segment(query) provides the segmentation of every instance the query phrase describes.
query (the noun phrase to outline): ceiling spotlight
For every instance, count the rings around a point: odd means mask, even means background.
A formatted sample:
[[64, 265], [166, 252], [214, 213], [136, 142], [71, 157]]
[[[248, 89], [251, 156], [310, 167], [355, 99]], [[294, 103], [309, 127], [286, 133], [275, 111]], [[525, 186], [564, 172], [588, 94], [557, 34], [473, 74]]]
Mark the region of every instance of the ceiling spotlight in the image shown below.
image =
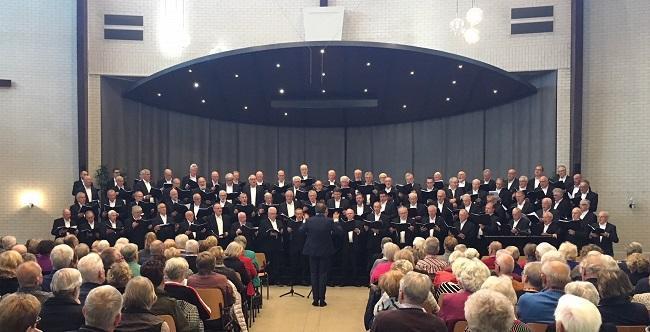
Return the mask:
[[410, 75], [414, 75], [415, 73], [415, 71], [410, 71]]
[[462, 63], [461, 65], [460, 63], [458, 66], [459, 69], [462, 69], [463, 67]]
[[239, 75], [238, 74], [234, 74], [235, 79], [236, 78], [239, 78]]
[[454, 85], [457, 83], [456, 80], [454, 80], [451, 82], [453, 86]]
[[276, 68], [280, 68], [281, 67], [280, 63], [277, 63], [276, 66]]
[[366, 88], [362, 90], [364, 91], [362, 92], [367, 93], [368, 91], [368, 89]]
[[194, 82], [193, 86], [195, 87], [193, 88], [198, 88], [199, 87], [199, 83], [198, 82]]
[[207, 100], [203, 99], [202, 98], [201, 103], [205, 103], [206, 101]]
[[326, 92], [325, 88], [324, 90], [323, 88], [321, 91], [322, 94], [325, 94]]
[[286, 112], [282, 115], [287, 116], [288, 116], [288, 113]]
[[497, 94], [498, 92], [497, 88], [496, 90], [495, 88], [493, 91], [493, 94]]
[[285, 90], [281, 88], [282, 89], [280, 89], [277, 91], [281, 94], [284, 94], [285, 92]]
[[405, 104], [401, 106], [403, 107], [401, 108], [406, 109], [407, 107], [407, 105]]
[[368, 67], [372, 66], [371, 65], [371, 62], [367, 62], [366, 65]]
[[447, 102], [451, 101], [451, 99], [452, 98], [448, 97], [445, 99]]
[[248, 110], [248, 106], [243, 106], [243, 110]]
[[157, 93], [157, 96], [160, 97], [163, 95], [161, 93]]
[[191, 73], [192, 73], [192, 69], [188, 69], [188, 72]]
[[321, 49], [320, 52], [322, 54], [326, 53], [325, 52], [325, 49]]
[[325, 77], [327, 75], [325, 74], [327, 73], [323, 72], [322, 71], [321, 76]]

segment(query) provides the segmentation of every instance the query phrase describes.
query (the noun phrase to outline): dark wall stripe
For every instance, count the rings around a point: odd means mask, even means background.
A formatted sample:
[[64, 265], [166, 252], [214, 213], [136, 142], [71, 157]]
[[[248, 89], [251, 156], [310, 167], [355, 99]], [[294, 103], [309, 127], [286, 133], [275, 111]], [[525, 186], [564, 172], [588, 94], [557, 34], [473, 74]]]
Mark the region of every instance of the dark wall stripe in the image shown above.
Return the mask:
[[104, 29], [104, 39], [128, 40], [143, 40], [143, 30], [128, 30], [108, 29]]
[[554, 6], [540, 6], [539, 7], [511, 8], [511, 19], [520, 19], [542, 17], [552, 17], [554, 14]]
[[583, 51], [584, 43], [584, 0], [572, 0], [571, 23], [571, 79], [570, 106], [571, 110], [570, 121], [570, 157], [571, 171], [573, 174], [581, 172], [582, 141], [583, 95], [583, 61], [584, 55]]
[[104, 17], [104, 25], [118, 25], [139, 26], [143, 26], [143, 16], [123, 15], [115, 15], [106, 14]]
[[521, 23], [511, 24], [511, 34], [515, 35], [516, 34], [543, 33], [544, 32], [553, 32], [553, 21], [548, 21], [546, 22], [541, 22]]
[[77, 0], [77, 27], [76, 44], [77, 76], [77, 97], [78, 153], [78, 159], [79, 171], [87, 169], [91, 175], [95, 170], [88, 170], [88, 77], [88, 7], [87, 0]]
[[8, 79], [0, 79], [0, 87], [11, 87], [12, 83], [12, 81]]

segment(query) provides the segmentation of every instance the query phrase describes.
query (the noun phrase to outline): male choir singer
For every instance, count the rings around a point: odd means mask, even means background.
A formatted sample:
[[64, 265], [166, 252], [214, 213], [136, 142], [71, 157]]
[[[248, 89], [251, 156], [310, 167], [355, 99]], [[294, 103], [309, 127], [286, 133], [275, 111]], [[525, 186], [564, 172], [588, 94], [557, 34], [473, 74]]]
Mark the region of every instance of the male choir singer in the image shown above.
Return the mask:
[[326, 306], [325, 298], [327, 279], [331, 261], [331, 256], [336, 252], [332, 238], [334, 236], [342, 236], [343, 232], [339, 225], [335, 224], [333, 220], [325, 215], [327, 209], [323, 203], [317, 203], [315, 209], [316, 215], [308, 220], [299, 230], [306, 236], [305, 244], [303, 250], [303, 255], [309, 256], [313, 300], [312, 305], [322, 307]]

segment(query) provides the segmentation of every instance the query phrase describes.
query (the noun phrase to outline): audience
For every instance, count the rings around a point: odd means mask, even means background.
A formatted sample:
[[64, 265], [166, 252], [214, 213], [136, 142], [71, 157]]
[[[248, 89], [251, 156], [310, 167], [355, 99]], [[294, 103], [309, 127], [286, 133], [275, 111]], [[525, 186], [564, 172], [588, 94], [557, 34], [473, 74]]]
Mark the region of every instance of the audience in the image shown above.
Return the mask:
[[464, 313], [464, 303], [471, 294], [479, 289], [483, 283], [490, 275], [489, 269], [478, 259], [471, 259], [462, 258], [467, 261], [463, 265], [458, 276], [459, 285], [462, 289], [459, 293], [442, 294], [439, 301], [440, 307], [439, 317], [444, 320], [449, 330], [452, 330], [456, 322], [461, 320], [465, 320]]
[[400, 250], [399, 246], [391, 242], [390, 242], [383, 245], [382, 253], [386, 261], [379, 262], [373, 269], [370, 273], [370, 283], [376, 284], [381, 276], [388, 271], [389, 271], [391, 266], [394, 261], [394, 257], [396, 253]]
[[77, 331], [82, 332], [99, 332], [97, 331], [113, 332], [121, 321], [123, 317], [121, 313], [123, 302], [123, 298], [119, 291], [110, 286], [101, 286], [94, 289], [89, 292], [82, 310], [85, 320], [85, 324]]
[[63, 244], [59, 244], [53, 248], [50, 254], [50, 258], [52, 265], [52, 271], [48, 274], [44, 275], [43, 280], [42, 287], [44, 291], [51, 291], [50, 284], [52, 280], [54, 273], [59, 270], [63, 268], [67, 268], [74, 267], [74, 261], [75, 254], [73, 250], [69, 245]]
[[513, 274], [514, 268], [516, 264], [509, 252], [505, 251], [496, 254], [496, 258], [494, 262], [494, 271], [497, 276], [505, 276], [510, 280], [513, 287], [516, 292], [522, 292], [524, 287], [522, 282], [514, 279]]
[[165, 263], [164, 274], [167, 281], [165, 283], [164, 290], [171, 296], [179, 300], [185, 301], [197, 307], [200, 318], [204, 321], [209, 319], [211, 310], [203, 301], [195, 289], [185, 284], [189, 268], [187, 261], [179, 257], [172, 258]]
[[541, 269], [542, 265], [541, 262], [534, 261], [526, 264], [523, 270], [522, 277], [523, 286], [522, 290], [517, 294], [520, 296], [525, 293], [536, 293], [542, 290], [543, 284], [541, 277]]
[[257, 273], [250, 260], [246, 257], [242, 257], [243, 250], [242, 246], [236, 242], [231, 242], [226, 248], [224, 252], [225, 256], [224, 265], [236, 271], [241, 279], [242, 283], [246, 286], [246, 295], [251, 297], [255, 293], [252, 282], [252, 276]]
[[138, 262], [138, 248], [136, 244], [128, 243], [123, 246], [120, 250], [120, 252], [124, 260], [128, 265], [132, 275], [134, 277], [140, 276], [140, 270], [141, 266]]
[[431, 277], [435, 276], [435, 272], [436, 273], [443, 270], [449, 266], [449, 262], [442, 259], [437, 256], [439, 251], [439, 242], [438, 238], [434, 237], [429, 237], [424, 241], [424, 245], [423, 249], [425, 257], [417, 262], [416, 269], [422, 271], [426, 272]]
[[18, 281], [16, 275], [16, 269], [23, 261], [21, 254], [13, 250], [11, 250], [0, 253], [0, 296], [7, 294], [16, 292], [19, 286]]
[[518, 316], [520, 320], [526, 323], [533, 322], [550, 324], [554, 322], [553, 314], [556, 308], [558, 299], [563, 295], [566, 284], [570, 282], [570, 271], [567, 264], [559, 261], [550, 261], [542, 264], [541, 275], [542, 282], [544, 289], [538, 293], [529, 293], [521, 295], [517, 308]]
[[31, 294], [37, 298], [41, 304], [53, 295], [49, 292], [42, 291], [41, 285], [43, 281], [43, 277], [41, 267], [35, 262], [25, 262], [20, 264], [16, 270], [16, 275], [19, 286], [17, 293]]
[[484, 289], [476, 292], [468, 298], [463, 310], [467, 321], [467, 330], [474, 332], [504, 332], [511, 331], [515, 317], [514, 309], [511, 301], [500, 293], [488, 289]]
[[599, 332], [601, 325], [601, 317], [599, 312], [595, 305], [587, 300], [577, 296], [568, 294], [562, 296], [558, 301], [554, 314], [555, 320], [555, 330], [558, 332]]
[[559, 246], [558, 250], [564, 257], [571, 270], [572, 270], [577, 267], [579, 263], [577, 260], [578, 250], [577, 252], [577, 247], [575, 244], [568, 242], [564, 242]]
[[400, 282], [404, 274], [400, 271], [389, 271], [381, 276], [379, 280], [379, 287], [381, 291], [381, 296], [374, 308], [373, 312], [375, 316], [382, 311], [397, 309], [398, 307], [398, 301]]
[[81, 274], [78, 270], [71, 268], [64, 268], [58, 270], [53, 277], [51, 285], [53, 296], [43, 303], [40, 315], [41, 319], [40, 326], [44, 327], [44, 331], [68, 331], [78, 329], [84, 322], [84, 318], [82, 312], [82, 306], [79, 297], [82, 280]]
[[95, 253], [90, 253], [79, 260], [77, 266], [78, 271], [81, 273], [82, 281], [79, 297], [79, 299], [83, 304], [88, 293], [94, 288], [101, 286], [105, 281], [105, 274], [103, 262], [99, 255]]
[[495, 270], [495, 264], [497, 252], [503, 248], [502, 244], [501, 243], [497, 241], [492, 241], [488, 246], [488, 256], [486, 256], [481, 259], [486, 266], [491, 270]]
[[647, 257], [643, 254], [639, 253], [633, 253], [628, 255], [624, 265], [628, 268], [623, 270], [628, 276], [632, 285], [637, 285], [638, 281], [649, 276], [650, 270], [650, 262]]
[[123, 300], [122, 316], [117, 329], [124, 332], [131, 331], [169, 331], [169, 326], [162, 319], [151, 312], [151, 308], [157, 299], [153, 285], [150, 280], [144, 277], [135, 277], [129, 281], [124, 291]]
[[644, 305], [631, 302], [631, 296], [633, 289], [628, 277], [624, 272], [618, 269], [605, 269], [598, 274], [597, 287], [600, 297], [600, 302], [598, 308], [601, 315], [603, 324], [608, 323], [614, 325], [628, 326], [641, 325], [646, 325], [650, 323], [649, 318], [648, 311]]
[[106, 283], [116, 288], [120, 293], [124, 293], [126, 285], [132, 277], [131, 270], [126, 262], [117, 262], [112, 264], [106, 276]]
[[215, 258], [215, 272], [225, 276], [230, 282], [234, 284], [238, 292], [242, 297], [246, 298], [246, 287], [237, 275], [237, 272], [230, 268], [225, 266], [224, 262], [225, 256], [223, 249], [218, 246], [216, 246], [209, 249], [209, 251]]
[[187, 285], [196, 289], [199, 288], [217, 288], [221, 290], [223, 294], [225, 302], [228, 307], [234, 303], [233, 292], [228, 283], [228, 279], [222, 275], [214, 272], [216, 261], [214, 256], [208, 252], [201, 252], [197, 257], [196, 262], [198, 273], [192, 275], [187, 278]]
[[[36, 332], [41, 331], [37, 328], [40, 320], [39, 314], [41, 310], [41, 303], [33, 295], [22, 293], [4, 295], [0, 301], [0, 327], [3, 331]], [[4, 247], [5, 237], [4, 237], [2, 242]]]
[[50, 240], [43, 240], [38, 243], [37, 248], [37, 252], [36, 256], [37, 258], [37, 262], [40, 266], [44, 274], [45, 273], [49, 273], [53, 270], [52, 263], [50, 257], [51, 252], [55, 246], [54, 241]]
[[[169, 295], [164, 289], [164, 264], [162, 261], [153, 259], [145, 262], [141, 267], [141, 274], [152, 282], [157, 299], [150, 310], [153, 314], [160, 315], [171, 315], [174, 319], [176, 331], [181, 332], [198, 330], [204, 326], [200, 319], [196, 319], [190, 323], [186, 317], [192, 312], [196, 312], [196, 317], [198, 318], [198, 312], [195, 306], [183, 301], [177, 300]], [[184, 311], [183, 307], [188, 307], [188, 312]]]
[[429, 296], [432, 285], [429, 277], [423, 274], [417, 272], [411, 271], [404, 276], [400, 281], [399, 294], [399, 308], [382, 312], [377, 315], [374, 320], [371, 329], [374, 332], [391, 332], [398, 331], [403, 332], [418, 331], [441, 332], [447, 331], [444, 322], [432, 314], [425, 312], [422, 306]]
[[592, 283], [584, 281], [575, 281], [567, 284], [564, 289], [565, 293], [577, 296], [585, 299], [589, 301], [595, 305], [598, 305], [600, 301], [600, 296], [597, 289]]

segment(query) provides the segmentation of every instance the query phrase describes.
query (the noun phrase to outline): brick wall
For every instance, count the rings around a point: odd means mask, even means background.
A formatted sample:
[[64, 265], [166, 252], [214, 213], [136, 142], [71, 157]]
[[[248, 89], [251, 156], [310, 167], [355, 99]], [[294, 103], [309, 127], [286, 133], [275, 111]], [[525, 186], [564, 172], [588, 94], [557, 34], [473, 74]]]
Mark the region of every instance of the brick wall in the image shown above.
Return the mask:
[[[624, 253], [624, 244], [633, 240], [641, 242], [650, 249], [650, 228], [647, 224], [650, 211], [649, 189], [645, 181], [647, 168], [650, 163], [650, 121], [648, 117], [650, 113], [650, 57], [650, 24], [647, 19], [650, 14], [650, 3], [644, 0], [622, 1], [585, 1], [585, 43], [583, 139], [583, 171], [599, 195], [599, 209], [608, 210], [619, 231], [621, 242], [616, 248], [618, 254]], [[635, 209], [630, 209], [627, 202], [633, 196], [639, 206]]]
[[[22, 1], [3, 1], [0, 15], [0, 78], [12, 79], [14, 86], [10, 88], [0, 88], [0, 109], [3, 113], [0, 134], [0, 182], [2, 186], [0, 204], [0, 234], [14, 234], [22, 241], [28, 238], [49, 236], [52, 219], [59, 216], [62, 208], [71, 204], [71, 185], [76, 176], [77, 159], [76, 46], [76, 0], [26, 0]], [[35, 208], [27, 208], [21, 202], [21, 197], [31, 190], [40, 196], [40, 202]]]

